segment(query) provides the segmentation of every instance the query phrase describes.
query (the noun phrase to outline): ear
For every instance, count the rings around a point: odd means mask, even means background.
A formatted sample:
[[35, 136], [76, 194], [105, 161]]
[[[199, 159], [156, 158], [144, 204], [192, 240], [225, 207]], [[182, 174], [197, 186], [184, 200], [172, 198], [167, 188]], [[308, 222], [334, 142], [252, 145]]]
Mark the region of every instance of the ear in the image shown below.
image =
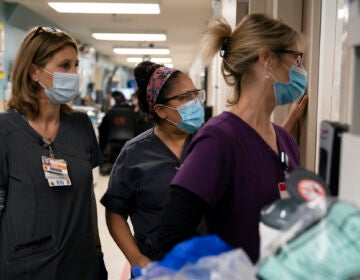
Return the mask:
[[35, 82], [38, 82], [39, 80], [39, 73], [40, 69], [34, 64], [31, 64], [29, 74], [30, 78]]
[[153, 107], [155, 113], [157, 114], [160, 119], [166, 119], [167, 117], [167, 113], [163, 106], [160, 105], [162, 104], [158, 104], [154, 105], [154, 109]]
[[264, 65], [267, 65], [271, 63], [272, 54], [270, 50], [266, 48], [260, 48], [258, 56], [259, 62]]

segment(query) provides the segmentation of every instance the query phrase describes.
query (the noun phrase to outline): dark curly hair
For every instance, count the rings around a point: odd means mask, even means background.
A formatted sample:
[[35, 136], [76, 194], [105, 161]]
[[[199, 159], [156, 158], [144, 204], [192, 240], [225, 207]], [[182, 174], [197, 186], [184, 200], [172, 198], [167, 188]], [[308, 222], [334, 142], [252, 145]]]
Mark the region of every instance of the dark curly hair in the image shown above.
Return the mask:
[[[137, 85], [137, 89], [136, 93], [138, 97], [139, 106], [141, 110], [147, 114], [149, 120], [154, 121], [152, 122], [159, 125], [160, 119], [154, 112], [150, 112], [149, 105], [146, 94], [147, 92], [147, 86], [150, 79], [155, 70], [162, 65], [158, 64], [149, 61], [145, 61], [138, 64], [134, 70], [134, 74]], [[167, 97], [168, 93], [172, 90], [176, 82], [178, 77], [182, 72], [177, 70], [168, 78], [168, 79], [160, 90], [159, 95], [157, 99], [156, 104], [161, 104], [161, 100], [163, 100]]]

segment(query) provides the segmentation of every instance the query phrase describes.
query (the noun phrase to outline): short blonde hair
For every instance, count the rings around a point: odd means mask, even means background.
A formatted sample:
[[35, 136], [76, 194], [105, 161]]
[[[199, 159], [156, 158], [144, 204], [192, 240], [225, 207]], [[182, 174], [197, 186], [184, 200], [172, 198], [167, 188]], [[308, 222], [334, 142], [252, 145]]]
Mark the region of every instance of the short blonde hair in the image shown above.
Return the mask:
[[[51, 27], [43, 27], [39, 26], [31, 29], [24, 38], [20, 46], [16, 57], [12, 66], [11, 76], [12, 91], [10, 99], [7, 105], [8, 108], [13, 109], [22, 114], [27, 115], [31, 118], [35, 118], [39, 115], [38, 94], [40, 89], [40, 85], [31, 79], [30, 74], [31, 65], [34, 64], [40, 67], [44, 67], [53, 56], [67, 46], [71, 46], [77, 51], [77, 44], [74, 38], [73, 38], [67, 33]], [[61, 104], [61, 111], [67, 113], [73, 112], [72, 110], [67, 104]]]
[[227, 84], [236, 88], [234, 94], [228, 101], [228, 105], [234, 105], [239, 101], [240, 97], [241, 87], [244, 76], [251, 71], [250, 66], [257, 61], [260, 48], [266, 48], [270, 50], [282, 50], [287, 48], [300, 41], [300, 34], [287, 25], [278, 20], [269, 17], [263, 14], [250, 14], [245, 16], [232, 32], [231, 28], [225, 19], [221, 18], [213, 19], [210, 23], [202, 39], [202, 56], [204, 61], [208, 64], [214, 55], [220, 50], [223, 58], [221, 69], [224, 78]]

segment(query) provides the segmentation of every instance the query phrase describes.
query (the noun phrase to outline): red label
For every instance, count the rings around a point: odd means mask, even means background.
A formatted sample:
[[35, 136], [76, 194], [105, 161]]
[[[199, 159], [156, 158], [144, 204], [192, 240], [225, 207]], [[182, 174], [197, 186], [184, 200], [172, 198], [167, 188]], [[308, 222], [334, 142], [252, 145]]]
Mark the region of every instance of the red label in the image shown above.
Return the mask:
[[115, 117], [114, 120], [114, 124], [117, 125], [123, 125], [127, 122], [126, 121], [125, 117]]
[[278, 185], [280, 191], [285, 191], [288, 189], [286, 187], [286, 183], [284, 182], [280, 182]]

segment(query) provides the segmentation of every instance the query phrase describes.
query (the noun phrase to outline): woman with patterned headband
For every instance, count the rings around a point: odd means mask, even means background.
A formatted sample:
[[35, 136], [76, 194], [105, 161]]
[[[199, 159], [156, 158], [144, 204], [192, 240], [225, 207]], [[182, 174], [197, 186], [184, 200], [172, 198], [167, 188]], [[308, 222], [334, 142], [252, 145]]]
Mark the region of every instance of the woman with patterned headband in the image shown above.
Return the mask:
[[[156, 240], [156, 233], [163, 205], [167, 198], [168, 187], [184, 159], [187, 147], [193, 133], [200, 128], [204, 120], [204, 114], [203, 103], [205, 99], [205, 92], [195, 87], [189, 76], [177, 70], [169, 68], [150, 62], [142, 62], [135, 68], [134, 73], [138, 88], [137, 93], [141, 110], [147, 113], [148, 119], [153, 121], [155, 127], [146, 131], [128, 142], [122, 150], [115, 164], [111, 174], [108, 188], [101, 201], [106, 208], [106, 217], [109, 230], [113, 238], [132, 266], [144, 266], [152, 260], [158, 259], [161, 255]], [[127, 220], [130, 216], [134, 231], [132, 236]]]
[[[97, 218], [92, 169], [100, 164], [101, 155], [91, 121], [86, 114], [74, 112], [68, 104], [78, 93], [79, 77], [77, 72], [79, 61], [76, 41], [68, 34], [56, 28], [45, 26], [40, 26], [31, 29], [24, 38], [14, 62], [11, 75], [12, 89], [7, 111], [0, 115], [0, 275], [0, 279], [21, 279], [84, 280], [107, 279], [107, 274], [103, 261], [97, 227]], [[99, 279], [99, 267], [101, 272]]]

